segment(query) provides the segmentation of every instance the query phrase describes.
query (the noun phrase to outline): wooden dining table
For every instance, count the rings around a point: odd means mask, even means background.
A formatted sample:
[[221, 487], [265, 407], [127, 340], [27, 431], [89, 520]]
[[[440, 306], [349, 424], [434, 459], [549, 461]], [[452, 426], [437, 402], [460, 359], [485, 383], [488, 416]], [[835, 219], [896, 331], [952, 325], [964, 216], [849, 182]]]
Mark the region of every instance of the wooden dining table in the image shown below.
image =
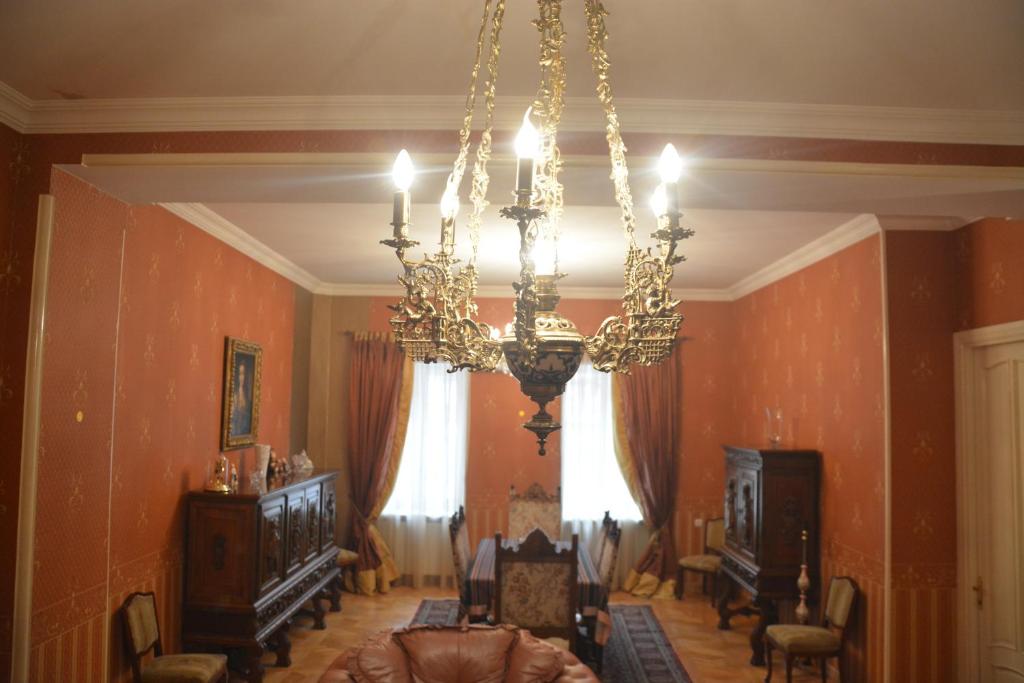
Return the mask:
[[[481, 540], [468, 575], [470, 603], [470, 613], [486, 614], [493, 604], [495, 580], [495, 538], [489, 537]], [[577, 608], [580, 612], [597, 610], [603, 606], [605, 601], [605, 588], [589, 553], [585, 547], [580, 547], [577, 554], [578, 560], [577, 582], [579, 591]], [[555, 545], [560, 551], [571, 550], [571, 541], [556, 541]], [[515, 539], [502, 539], [503, 547], [508, 548], [516, 544]]]

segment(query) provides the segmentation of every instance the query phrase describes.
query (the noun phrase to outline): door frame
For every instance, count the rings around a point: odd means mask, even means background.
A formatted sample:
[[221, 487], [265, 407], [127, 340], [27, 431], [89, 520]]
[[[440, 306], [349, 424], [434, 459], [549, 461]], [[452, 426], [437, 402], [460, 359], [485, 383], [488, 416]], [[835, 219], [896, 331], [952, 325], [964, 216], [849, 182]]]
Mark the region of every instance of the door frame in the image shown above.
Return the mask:
[[957, 488], [957, 642], [958, 680], [967, 683], [977, 683], [979, 676], [978, 666], [980, 659], [978, 638], [979, 628], [978, 612], [971, 588], [978, 574], [978, 559], [969, 540], [977, 524], [978, 512], [976, 453], [979, 434], [975, 411], [978, 375], [975, 360], [978, 354], [988, 346], [1024, 341], [1024, 320], [1007, 323], [969, 330], [954, 334], [955, 405]]

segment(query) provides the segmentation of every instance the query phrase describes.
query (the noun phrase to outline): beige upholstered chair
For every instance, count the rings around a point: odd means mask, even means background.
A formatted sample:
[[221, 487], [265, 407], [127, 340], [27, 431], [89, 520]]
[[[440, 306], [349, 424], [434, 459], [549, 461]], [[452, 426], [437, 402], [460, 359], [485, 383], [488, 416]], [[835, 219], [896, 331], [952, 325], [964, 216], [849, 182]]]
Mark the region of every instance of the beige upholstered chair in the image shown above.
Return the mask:
[[704, 550], [702, 554], [683, 557], [679, 560], [676, 577], [675, 595], [678, 600], [683, 598], [686, 571], [696, 572], [702, 576], [702, 590], [706, 595], [708, 591], [707, 581], [710, 576], [711, 582], [711, 602], [713, 606], [717, 589], [717, 579], [721, 562], [720, 554], [725, 542], [724, 518], [707, 519], [704, 528]]
[[474, 613], [471, 603], [468, 583], [469, 573], [473, 559], [465, 517], [464, 507], [460, 506], [458, 511], [451, 516], [449, 527], [456, 581], [460, 599], [460, 616], [468, 616], [470, 623], [486, 620], [486, 607], [481, 613]]
[[534, 483], [522, 494], [517, 493], [515, 486], [510, 487], [509, 508], [509, 537], [515, 539], [525, 538], [534, 528], [539, 528], [546, 533], [549, 539], [556, 540], [561, 536], [561, 498], [560, 487], [556, 489], [556, 494], [548, 494], [538, 483]]
[[501, 533], [495, 536], [495, 623], [513, 625], [527, 629], [538, 638], [557, 638], [566, 640], [570, 651], [576, 653], [577, 627], [576, 620], [578, 556], [578, 536], [573, 534], [571, 548], [559, 550], [542, 530], [536, 528], [517, 545], [503, 547]]
[[[137, 592], [128, 596], [120, 609], [126, 645], [135, 683], [215, 683], [228, 681], [227, 656], [218, 654], [193, 654], [163, 655], [156, 610], [154, 592], [141, 593]], [[146, 666], [142, 668], [141, 659], [152, 650], [155, 658]]]
[[827, 660], [832, 657], [841, 657], [844, 639], [845, 629], [857, 598], [858, 588], [854, 580], [848, 577], [833, 577], [829, 584], [828, 596], [823, 615], [823, 626], [780, 624], [767, 626], [764, 642], [767, 668], [766, 683], [772, 679], [772, 649], [779, 649], [785, 655], [787, 683], [792, 680], [792, 666], [794, 658], [821, 658], [821, 680], [827, 681]]

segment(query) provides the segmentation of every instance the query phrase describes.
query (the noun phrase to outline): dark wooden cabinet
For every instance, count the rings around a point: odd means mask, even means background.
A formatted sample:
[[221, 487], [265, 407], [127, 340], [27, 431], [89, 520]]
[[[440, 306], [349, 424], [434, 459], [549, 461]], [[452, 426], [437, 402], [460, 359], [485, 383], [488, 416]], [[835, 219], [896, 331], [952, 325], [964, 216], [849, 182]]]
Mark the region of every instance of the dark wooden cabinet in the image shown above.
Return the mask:
[[[807, 562], [812, 589], [810, 597], [813, 601], [820, 583], [819, 571], [820, 485], [820, 453], [812, 450], [757, 450], [725, 446], [725, 488], [724, 513], [726, 529], [725, 547], [722, 552], [722, 572], [731, 581], [722, 581], [723, 589], [719, 597], [720, 628], [728, 630], [730, 617], [739, 611], [761, 614], [758, 625], [751, 637], [752, 663], [763, 664], [763, 630], [778, 619], [778, 601], [798, 598], [796, 583], [803, 557], [802, 530], [808, 531]], [[752, 595], [756, 609], [729, 609], [730, 583], [740, 586]]]
[[183, 623], [183, 642], [188, 649], [228, 651], [233, 665], [244, 670], [250, 681], [262, 680], [263, 670], [258, 661], [269, 645], [277, 651], [279, 665], [287, 665], [289, 658], [288, 623], [307, 600], [313, 603], [316, 626], [323, 628], [323, 597], [331, 599], [332, 610], [339, 608], [335, 582], [338, 572], [334, 528], [336, 471], [325, 471], [273, 481], [265, 492], [244, 487], [238, 493], [189, 492], [187, 499], [187, 528]]

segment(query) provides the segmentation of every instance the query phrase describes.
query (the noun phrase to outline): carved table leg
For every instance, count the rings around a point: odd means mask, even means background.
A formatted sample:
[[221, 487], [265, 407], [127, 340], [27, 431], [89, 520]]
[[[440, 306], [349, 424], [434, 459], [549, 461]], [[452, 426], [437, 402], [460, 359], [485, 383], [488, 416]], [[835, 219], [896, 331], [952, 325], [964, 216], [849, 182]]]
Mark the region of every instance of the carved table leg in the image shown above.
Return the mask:
[[261, 661], [263, 653], [263, 647], [258, 646], [246, 648], [246, 667], [247, 671], [246, 680], [250, 683], [262, 683], [265, 671]]
[[324, 620], [325, 612], [322, 599], [317, 594], [312, 599], [314, 622], [313, 628], [317, 630], [323, 630], [327, 628]]
[[757, 625], [750, 636], [750, 645], [753, 652], [749, 663], [756, 666], [765, 665], [764, 635], [768, 626], [778, 622], [778, 613], [777, 606], [773, 600], [758, 598], [755, 602], [761, 612]]
[[291, 643], [288, 635], [290, 619], [281, 626], [275, 634], [273, 642], [277, 659], [275, 663], [275, 667], [289, 667], [291, 664], [290, 654], [291, 648]]
[[331, 607], [330, 608], [331, 612], [341, 612], [341, 587], [340, 574], [337, 580], [330, 582], [328, 589], [328, 593]]

